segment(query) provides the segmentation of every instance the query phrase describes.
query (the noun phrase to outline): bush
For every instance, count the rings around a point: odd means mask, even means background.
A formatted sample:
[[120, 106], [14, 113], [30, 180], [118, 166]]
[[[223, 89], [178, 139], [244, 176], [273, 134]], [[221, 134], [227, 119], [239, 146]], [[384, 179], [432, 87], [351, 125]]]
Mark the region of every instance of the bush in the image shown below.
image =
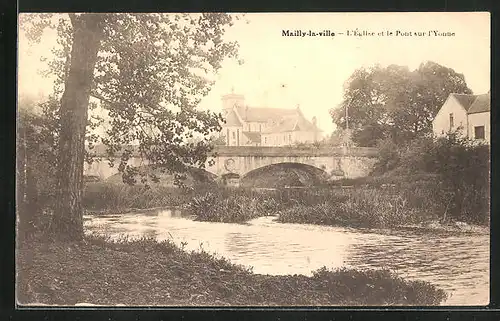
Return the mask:
[[50, 219], [50, 215], [54, 204], [56, 184], [55, 178], [56, 174], [54, 165], [57, 161], [56, 155], [57, 127], [52, 119], [25, 109], [20, 106], [18, 115], [17, 128], [16, 154], [17, 206], [17, 213], [19, 220], [18, 236], [22, 239], [30, 236], [36, 232], [43, 229]]
[[[320, 281], [323, 286], [318, 289], [334, 292], [336, 296], [341, 297], [347, 302], [356, 300], [359, 305], [371, 305], [375, 304], [384, 305], [397, 305], [403, 303], [402, 298], [411, 302], [426, 302], [427, 305], [438, 305], [446, 299], [447, 295], [443, 290], [437, 289], [426, 282], [420, 281], [407, 282], [388, 270], [370, 270], [360, 271], [353, 269], [348, 269], [344, 268], [335, 270], [329, 270], [324, 267], [313, 272], [312, 279]], [[348, 289], [344, 283], [346, 279], [350, 280], [350, 286], [356, 289], [355, 294], [361, 298], [354, 299], [352, 289]]]
[[400, 195], [391, 191], [383, 191], [379, 189], [353, 189], [346, 196], [340, 195], [312, 206], [298, 205], [281, 211], [279, 215], [278, 221], [288, 223], [301, 223], [325, 225], [357, 227], [358, 228], [384, 228], [415, 223], [429, 218], [420, 214], [416, 207], [411, 207], [406, 195]]
[[324, 188], [316, 189], [286, 189], [267, 191], [259, 191], [243, 188], [223, 189], [223, 188], [197, 196], [189, 203], [188, 208], [191, 214], [201, 221], [234, 222], [244, 222], [262, 216], [276, 214], [283, 210], [296, 206], [311, 207], [328, 200], [333, 202], [337, 202], [348, 197], [347, 196]]
[[190, 202], [188, 207], [191, 213], [196, 216], [196, 219], [202, 221], [212, 221], [232, 223], [239, 223], [247, 221], [264, 214], [259, 211], [263, 208], [257, 204], [259, 203], [258, 199], [241, 195], [237, 195], [226, 197], [221, 197], [221, 194], [211, 193], [210, 192], [204, 195], [196, 197]]
[[378, 141], [376, 147], [378, 151], [378, 155], [377, 156], [378, 160], [374, 167], [373, 172], [375, 174], [381, 174], [390, 171], [394, 169], [399, 165], [400, 159], [400, 154], [399, 147], [391, 139], [387, 138], [388, 139], [383, 139]]
[[[384, 180], [398, 176], [412, 178], [417, 176], [434, 175], [426, 186], [429, 190], [430, 199], [437, 203], [437, 207], [442, 209], [441, 215], [443, 220], [457, 220], [479, 224], [488, 224], [489, 220], [490, 168], [490, 147], [465, 139], [455, 132], [444, 137], [436, 138], [427, 137], [415, 139], [405, 146], [397, 146], [389, 141], [379, 142], [379, 160], [372, 175], [372, 181], [381, 176]], [[407, 184], [412, 184], [410, 179]]]

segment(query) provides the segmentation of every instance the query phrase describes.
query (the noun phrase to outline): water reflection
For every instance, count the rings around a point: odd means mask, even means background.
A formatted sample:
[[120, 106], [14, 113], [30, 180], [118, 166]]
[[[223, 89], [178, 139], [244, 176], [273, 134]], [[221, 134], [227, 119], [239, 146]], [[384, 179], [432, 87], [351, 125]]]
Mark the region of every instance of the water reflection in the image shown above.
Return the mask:
[[234, 263], [253, 267], [255, 273], [270, 274], [301, 274], [310, 275], [312, 271], [324, 266], [331, 268], [347, 266], [359, 269], [370, 268], [387, 268], [408, 279], [429, 281], [442, 288], [452, 295], [446, 303], [450, 305], [486, 305], [489, 299], [489, 235], [462, 235], [426, 233], [411, 231], [377, 233], [344, 228], [311, 225], [283, 224], [274, 222], [274, 217], [264, 217], [254, 220], [248, 224], [234, 224], [197, 222], [182, 216], [180, 209], [170, 211], [157, 211], [135, 214], [93, 217], [84, 221], [88, 230], [116, 236], [126, 233], [131, 237], [153, 237], [159, 240], [170, 239], [179, 244], [184, 243], [187, 250], [198, 250], [202, 248], [207, 251], [228, 258]]

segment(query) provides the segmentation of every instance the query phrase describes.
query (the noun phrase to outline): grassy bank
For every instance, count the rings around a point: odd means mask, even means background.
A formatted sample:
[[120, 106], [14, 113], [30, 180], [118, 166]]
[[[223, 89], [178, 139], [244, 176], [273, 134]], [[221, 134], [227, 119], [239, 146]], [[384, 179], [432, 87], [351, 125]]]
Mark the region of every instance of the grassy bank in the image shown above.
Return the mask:
[[205, 194], [201, 193], [193, 198], [187, 205], [186, 209], [200, 221], [211, 221], [231, 223], [242, 223], [260, 216], [274, 215], [285, 209], [298, 205], [307, 207], [333, 198], [335, 200], [347, 197], [344, 195], [333, 195], [331, 190], [325, 189], [291, 189], [269, 190], [253, 190], [249, 188], [220, 188], [209, 192]]
[[270, 214], [279, 214], [278, 222], [287, 223], [301, 223], [340, 226], [371, 228], [389, 228], [431, 222], [439, 220], [444, 210], [443, 204], [437, 201], [433, 190], [428, 188], [428, 183], [414, 182], [403, 187], [389, 187], [357, 185], [350, 189], [338, 188], [334, 186], [306, 189], [289, 189], [258, 191], [242, 189], [233, 189], [228, 192], [216, 190], [193, 198], [188, 207], [192, 215], [203, 221], [234, 222], [244, 222], [257, 217]]
[[489, 215], [487, 209], [482, 213], [469, 214], [474, 208], [474, 200], [478, 197], [472, 194], [471, 205], [464, 201], [461, 210], [464, 212], [460, 215], [450, 213], [450, 195], [443, 187], [436, 175], [418, 175], [408, 176], [386, 175], [336, 181], [327, 186], [313, 188], [295, 189], [260, 190], [245, 187], [235, 188], [207, 185], [199, 185], [195, 188], [187, 189], [159, 186], [148, 188], [141, 186], [130, 186], [122, 184], [98, 183], [88, 183], [85, 189], [83, 203], [88, 213], [119, 213], [136, 210], [163, 207], [181, 206], [199, 221], [207, 221], [233, 223], [242, 223], [261, 216], [279, 214], [279, 221], [285, 223], [300, 223], [369, 228], [387, 228], [440, 222], [449, 223], [451, 218], [460, 217], [463, 222], [487, 226]]
[[280, 211], [278, 221], [286, 223], [302, 223], [326, 225], [371, 228], [385, 228], [417, 224], [427, 221], [432, 221], [439, 218], [439, 212], [430, 201], [430, 197], [424, 189], [403, 190], [372, 188], [356, 188], [348, 190], [331, 190], [332, 197], [310, 206], [298, 204]]
[[300, 275], [275, 276], [254, 274], [250, 269], [232, 264], [224, 258], [217, 258], [205, 252], [186, 252], [170, 242], [159, 243], [148, 239], [114, 242], [95, 236], [86, 238], [84, 242], [74, 243], [58, 243], [38, 242], [20, 246], [17, 257], [18, 275], [18, 302], [22, 304], [34, 303], [72, 305], [83, 302], [95, 304], [110, 305], [122, 304], [131, 305], [303, 305], [438, 305], [446, 298], [445, 292], [426, 282], [406, 281], [386, 271], [359, 271], [346, 269], [330, 271], [325, 268], [315, 271], [312, 277]]
[[155, 186], [148, 188], [142, 185], [135, 185], [131, 186], [125, 184], [102, 182], [87, 183], [83, 192], [83, 205], [87, 212], [94, 213], [105, 213], [109, 212], [116, 213], [126, 212], [135, 209], [144, 209], [160, 207], [181, 206], [187, 204], [191, 199], [197, 195], [203, 194], [213, 189], [211, 185], [200, 185], [193, 189], [187, 189], [165, 186]]

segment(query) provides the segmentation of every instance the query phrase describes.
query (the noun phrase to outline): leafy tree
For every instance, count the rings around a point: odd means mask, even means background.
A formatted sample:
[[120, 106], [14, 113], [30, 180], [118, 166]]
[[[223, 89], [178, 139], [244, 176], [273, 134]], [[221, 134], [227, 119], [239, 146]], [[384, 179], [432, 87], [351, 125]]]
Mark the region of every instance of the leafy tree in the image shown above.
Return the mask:
[[53, 207], [53, 203], [56, 173], [53, 164], [57, 162], [57, 151], [56, 147], [58, 123], [52, 117], [51, 107], [54, 105], [49, 101], [41, 105], [41, 112], [36, 112], [35, 103], [32, 99], [24, 99], [22, 95], [19, 99], [19, 107], [17, 123], [17, 138], [16, 145], [17, 149], [16, 166], [17, 186], [16, 201], [19, 216], [18, 233], [19, 239], [23, 240], [33, 235], [41, 225], [46, 224], [44, 209]]
[[212, 137], [213, 144], [216, 146], [226, 146], [226, 139], [225, 135], [217, 135], [219, 136]]
[[442, 137], [423, 137], [415, 139], [405, 146], [397, 145], [390, 139], [385, 139], [378, 142], [378, 160], [373, 174], [396, 176], [401, 175], [408, 177], [406, 184], [412, 185], [411, 179], [421, 174], [429, 174], [438, 179], [427, 182], [426, 188], [433, 196], [434, 202], [442, 208], [441, 216], [443, 220], [451, 219], [483, 224], [488, 223], [489, 217], [490, 173], [490, 150], [489, 146], [475, 142], [463, 137], [458, 129]]
[[[62, 239], [80, 239], [83, 235], [82, 212], [83, 167], [85, 158], [86, 138], [94, 142], [99, 140], [107, 146], [108, 160], [113, 166], [115, 157], [119, 157], [118, 170], [122, 172], [124, 181], [134, 184], [137, 171], [127, 163], [134, 151], [152, 164], [171, 173], [185, 173], [190, 166], [203, 167], [212, 146], [209, 138], [195, 143], [185, 143], [185, 139], [198, 134], [208, 137], [209, 133], [220, 130], [221, 115], [195, 109], [202, 97], [207, 94], [212, 83], [209, 79], [221, 66], [224, 57], [236, 57], [237, 44], [223, 41], [224, 30], [233, 23], [231, 15], [221, 13], [187, 14], [71, 14], [60, 16], [45, 14], [21, 14], [20, 24], [32, 41], [40, 40], [44, 28], [53, 28], [57, 30], [59, 46], [53, 50], [55, 58], [49, 62], [47, 73], [58, 75], [53, 98], [60, 103], [57, 113], [59, 119], [56, 205], [50, 230], [55, 237]], [[104, 137], [89, 136], [89, 102], [91, 96], [99, 98], [102, 107], [109, 113], [110, 126]], [[135, 150], [130, 147], [134, 142], [138, 146]]]
[[393, 65], [383, 68], [377, 65], [370, 68], [363, 68], [356, 70], [346, 83], [343, 100], [339, 108], [331, 110], [332, 119], [337, 126], [345, 129], [346, 123], [346, 108], [347, 110], [349, 127], [353, 129], [353, 139], [356, 144], [362, 146], [375, 146], [377, 140], [388, 137], [399, 144], [404, 144], [415, 138], [431, 133], [433, 119], [450, 93], [461, 93], [468, 94], [473, 93], [467, 86], [463, 75], [456, 73], [453, 69], [445, 67], [433, 62], [427, 62], [420, 65], [418, 69], [411, 71], [406, 67]]

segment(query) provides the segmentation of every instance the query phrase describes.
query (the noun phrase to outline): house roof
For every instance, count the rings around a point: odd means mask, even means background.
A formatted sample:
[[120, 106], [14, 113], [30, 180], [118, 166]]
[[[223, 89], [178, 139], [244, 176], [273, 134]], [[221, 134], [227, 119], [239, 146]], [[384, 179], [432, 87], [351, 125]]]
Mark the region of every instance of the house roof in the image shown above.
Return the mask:
[[453, 96], [463, 107], [467, 112], [476, 98], [477, 97], [476, 95], [462, 94], [453, 93], [449, 95], [452, 96]]
[[487, 112], [489, 112], [491, 108], [491, 100], [489, 92], [488, 94], [478, 95], [474, 101], [469, 108], [467, 112], [469, 114]]
[[257, 107], [241, 106], [237, 106], [237, 110], [242, 119], [248, 122], [259, 122], [266, 123], [270, 120], [277, 120], [285, 116], [290, 115], [297, 114], [299, 110], [295, 109], [272, 108], [266, 107]]
[[261, 133], [259, 132], [242, 132], [247, 139], [254, 143], [260, 143], [261, 141]]
[[230, 127], [232, 126], [237, 127], [241, 127], [242, 125], [239, 119], [234, 110], [231, 110], [225, 117], [226, 122], [225, 125], [226, 126]]

